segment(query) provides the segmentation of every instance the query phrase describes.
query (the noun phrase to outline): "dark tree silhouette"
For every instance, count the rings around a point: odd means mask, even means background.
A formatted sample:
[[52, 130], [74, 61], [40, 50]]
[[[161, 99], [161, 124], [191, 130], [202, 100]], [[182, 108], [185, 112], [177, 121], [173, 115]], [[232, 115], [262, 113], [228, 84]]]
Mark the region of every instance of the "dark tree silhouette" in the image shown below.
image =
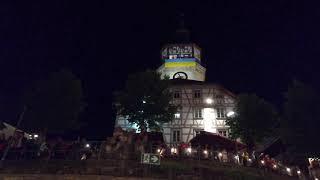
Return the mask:
[[272, 133], [274, 128], [277, 123], [277, 114], [273, 106], [269, 103], [264, 100], [253, 94], [242, 94], [238, 96], [236, 107], [235, 116], [227, 118], [227, 123], [230, 127], [231, 133], [231, 137], [235, 138], [239, 138], [245, 143], [251, 151], [255, 145], [260, 142], [266, 137]]
[[159, 73], [149, 70], [145, 72], [141, 72], [129, 75], [124, 91], [116, 93], [116, 104], [118, 114], [124, 117], [127, 117], [128, 121], [132, 123], [136, 123], [140, 130], [144, 131], [148, 128], [152, 130], [159, 130], [162, 124], [171, 121], [174, 117], [174, 113], [176, 113], [177, 107], [170, 103], [172, 96], [169, 90], [169, 82], [168, 77], [162, 80]]
[[295, 163], [304, 164], [305, 166], [308, 157], [320, 157], [320, 142], [317, 138], [319, 135], [320, 119], [319, 115], [320, 109], [320, 97], [318, 93], [311, 87], [298, 81], [294, 81], [292, 85], [288, 89], [286, 96], [286, 102], [284, 108], [284, 117], [281, 123], [281, 128], [282, 138], [287, 147], [288, 157]]
[[65, 70], [61, 70], [58, 72], [54, 73], [46, 80], [38, 82], [27, 94], [25, 99], [26, 103], [26, 110], [25, 119], [21, 125], [31, 131], [36, 132], [46, 133], [48, 132], [59, 133], [79, 127], [79, 114], [81, 113], [85, 106], [83, 99], [83, 94], [81, 82], [74, 74], [69, 71]]

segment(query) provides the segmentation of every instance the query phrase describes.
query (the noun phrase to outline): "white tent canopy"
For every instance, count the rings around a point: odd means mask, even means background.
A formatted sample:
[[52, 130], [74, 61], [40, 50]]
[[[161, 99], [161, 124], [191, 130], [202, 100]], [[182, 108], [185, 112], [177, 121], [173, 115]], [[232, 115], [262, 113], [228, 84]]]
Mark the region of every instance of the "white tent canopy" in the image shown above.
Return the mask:
[[5, 122], [2, 123], [5, 125], [5, 128], [4, 128], [0, 130], [0, 135], [2, 132], [5, 136], [6, 141], [9, 137], [14, 135], [15, 131], [25, 132], [24, 133], [24, 137], [28, 139], [32, 138], [31, 137], [31, 134], [28, 133], [20, 129], [18, 129], [15, 127]]

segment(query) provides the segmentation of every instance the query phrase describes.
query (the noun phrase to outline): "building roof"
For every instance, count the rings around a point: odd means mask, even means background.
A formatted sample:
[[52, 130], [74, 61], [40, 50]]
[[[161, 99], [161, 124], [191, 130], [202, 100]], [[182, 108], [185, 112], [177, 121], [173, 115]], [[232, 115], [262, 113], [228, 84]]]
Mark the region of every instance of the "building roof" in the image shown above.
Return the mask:
[[169, 81], [171, 85], [176, 86], [192, 85], [199, 86], [213, 86], [225, 93], [229, 95], [234, 98], [236, 98], [236, 95], [223, 87], [224, 86], [219, 85], [219, 84], [207, 82], [201, 81], [192, 80], [182, 79], [172, 79]]
[[228, 150], [228, 151], [237, 149], [238, 150], [244, 149], [247, 146], [243, 144], [233, 140], [227, 138], [215, 133], [205, 132], [206, 131], [201, 131], [197, 136], [190, 140], [191, 145], [195, 147], [200, 145], [201, 146], [203, 147], [208, 146], [208, 148], [212, 147], [215, 149], [224, 149]]

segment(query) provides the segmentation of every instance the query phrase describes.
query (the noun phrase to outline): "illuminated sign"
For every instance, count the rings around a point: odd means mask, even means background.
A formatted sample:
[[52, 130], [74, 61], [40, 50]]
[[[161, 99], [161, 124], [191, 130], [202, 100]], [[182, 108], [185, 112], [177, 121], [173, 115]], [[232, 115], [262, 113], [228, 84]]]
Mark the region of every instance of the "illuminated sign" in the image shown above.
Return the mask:
[[190, 58], [195, 58], [199, 60], [200, 60], [201, 56], [200, 54], [200, 50], [196, 45], [192, 44], [172, 44], [165, 46], [162, 51], [162, 59], [171, 59]]

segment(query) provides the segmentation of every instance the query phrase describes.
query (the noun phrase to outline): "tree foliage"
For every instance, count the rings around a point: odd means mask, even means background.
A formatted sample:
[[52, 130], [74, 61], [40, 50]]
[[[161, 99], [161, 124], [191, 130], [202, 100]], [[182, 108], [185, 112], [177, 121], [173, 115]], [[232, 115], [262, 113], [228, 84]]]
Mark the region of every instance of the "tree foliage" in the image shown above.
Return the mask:
[[227, 118], [227, 123], [230, 127], [231, 133], [231, 138], [239, 138], [245, 143], [252, 149], [256, 144], [256, 143], [260, 142], [271, 133], [273, 129], [277, 122], [277, 114], [273, 106], [269, 103], [255, 95], [251, 94], [242, 94], [238, 96], [235, 112], [235, 116]]
[[140, 72], [133, 74], [129, 75], [128, 79], [126, 83], [124, 91], [118, 93], [116, 96], [117, 111], [120, 116], [126, 117], [129, 122], [137, 125], [140, 130], [147, 130], [148, 128], [152, 130], [159, 130], [162, 124], [171, 121], [174, 117], [175, 112], [176, 114], [177, 107], [170, 103], [172, 96], [169, 90], [169, 82], [168, 77], [161, 81], [160, 74], [154, 71], [149, 70], [145, 72]]
[[26, 93], [26, 112], [25, 117], [22, 123], [23, 127], [31, 131], [45, 132], [61, 132], [78, 127], [79, 123], [79, 116], [84, 108], [85, 104], [83, 101], [83, 94], [81, 82], [74, 74], [66, 70], [61, 70], [58, 72], [54, 73], [46, 80], [38, 82], [30, 91]]
[[288, 153], [295, 159], [299, 161], [300, 157], [306, 160], [307, 157], [320, 157], [320, 142], [317, 138], [319, 137], [320, 117], [319, 119], [320, 105], [320, 97], [317, 93], [313, 88], [298, 81], [294, 81], [292, 85], [288, 89], [286, 96], [286, 102], [284, 108], [284, 117], [281, 123], [282, 127], [282, 138], [287, 146]]

